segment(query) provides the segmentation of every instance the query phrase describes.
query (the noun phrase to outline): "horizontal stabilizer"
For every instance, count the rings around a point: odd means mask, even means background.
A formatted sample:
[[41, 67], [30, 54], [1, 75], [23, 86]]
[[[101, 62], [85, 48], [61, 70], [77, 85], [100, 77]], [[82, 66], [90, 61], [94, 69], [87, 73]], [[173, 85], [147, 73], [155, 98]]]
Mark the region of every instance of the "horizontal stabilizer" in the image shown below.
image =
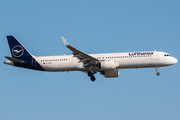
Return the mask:
[[16, 59], [17, 58], [8, 57], [10, 56], [5, 56], [5, 58], [6, 58], [14, 63], [24, 63], [24, 61]]

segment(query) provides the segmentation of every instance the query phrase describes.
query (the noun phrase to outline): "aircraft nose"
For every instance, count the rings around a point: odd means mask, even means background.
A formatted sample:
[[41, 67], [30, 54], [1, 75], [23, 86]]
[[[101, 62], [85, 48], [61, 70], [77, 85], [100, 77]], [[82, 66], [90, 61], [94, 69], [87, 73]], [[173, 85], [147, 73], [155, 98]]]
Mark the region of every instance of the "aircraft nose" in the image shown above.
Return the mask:
[[172, 61], [173, 64], [175, 64], [179, 61], [175, 58], [173, 58]]

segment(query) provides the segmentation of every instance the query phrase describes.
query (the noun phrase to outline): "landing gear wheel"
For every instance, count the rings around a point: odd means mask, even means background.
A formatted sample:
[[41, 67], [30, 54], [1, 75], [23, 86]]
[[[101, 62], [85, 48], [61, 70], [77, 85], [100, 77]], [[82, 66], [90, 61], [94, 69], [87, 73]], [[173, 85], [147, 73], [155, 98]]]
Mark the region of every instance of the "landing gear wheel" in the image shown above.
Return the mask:
[[88, 73], [89, 78], [90, 77], [94, 74], [90, 71]]
[[155, 74], [158, 76], [161, 74], [158, 72]]
[[91, 76], [91, 81], [95, 81], [96, 78], [93, 76]]
[[93, 83], [96, 79], [94, 76], [94, 74], [98, 73], [95, 71], [91, 72], [93, 71], [89, 71], [87, 74], [90, 78], [92, 82], [93, 80]]
[[158, 70], [158, 67], [156, 67], [156, 75], [159, 76], [160, 74]]

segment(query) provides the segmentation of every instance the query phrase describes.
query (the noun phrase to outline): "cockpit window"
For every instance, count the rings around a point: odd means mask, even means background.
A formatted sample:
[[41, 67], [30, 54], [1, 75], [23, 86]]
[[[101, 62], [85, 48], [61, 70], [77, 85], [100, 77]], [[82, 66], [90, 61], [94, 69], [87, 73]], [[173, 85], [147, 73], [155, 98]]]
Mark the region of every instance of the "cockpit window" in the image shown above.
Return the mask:
[[166, 54], [163, 55], [166, 56], [170, 56], [172, 55]]

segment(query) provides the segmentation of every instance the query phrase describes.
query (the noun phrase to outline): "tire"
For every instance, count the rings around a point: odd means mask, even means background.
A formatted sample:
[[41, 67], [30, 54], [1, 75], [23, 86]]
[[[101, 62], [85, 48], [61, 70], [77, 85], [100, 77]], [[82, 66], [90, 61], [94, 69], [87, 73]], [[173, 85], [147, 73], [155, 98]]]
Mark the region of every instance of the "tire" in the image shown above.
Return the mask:
[[155, 74], [158, 76], [161, 74], [158, 72]]
[[90, 77], [94, 74], [90, 71], [87, 73], [89, 77]]
[[93, 76], [91, 76], [91, 81], [93, 81], [94, 82], [96, 78]]

